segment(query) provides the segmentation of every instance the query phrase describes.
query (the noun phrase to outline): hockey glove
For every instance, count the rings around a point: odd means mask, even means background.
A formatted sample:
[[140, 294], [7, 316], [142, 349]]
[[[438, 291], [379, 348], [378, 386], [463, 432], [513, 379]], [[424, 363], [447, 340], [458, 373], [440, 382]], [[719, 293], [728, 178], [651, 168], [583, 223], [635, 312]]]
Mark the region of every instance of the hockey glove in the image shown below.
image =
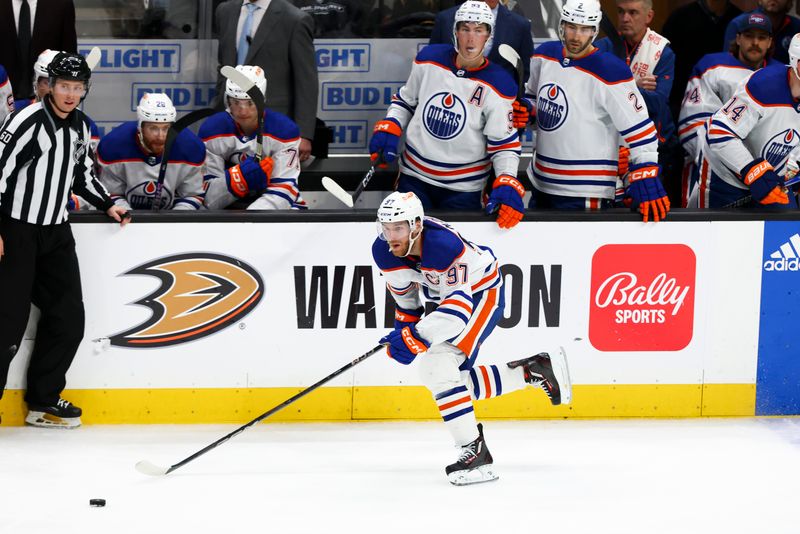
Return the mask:
[[776, 173], [775, 173], [771, 164], [762, 158], [758, 158], [742, 169], [740, 175], [745, 185], [749, 187], [752, 195], [755, 200], [764, 205], [775, 204], [789, 204], [789, 200], [784, 185], [784, 180]]
[[396, 161], [399, 141], [402, 134], [402, 129], [399, 122], [396, 119], [389, 118], [376, 122], [373, 133], [369, 146], [370, 157], [373, 163], [381, 167], [386, 167], [386, 164]]
[[421, 318], [424, 313], [425, 309], [423, 306], [413, 310], [409, 310], [396, 306], [395, 309], [394, 329], [399, 329], [416, 324]]
[[525, 190], [521, 183], [515, 178], [509, 175], [500, 175], [495, 180], [486, 207], [486, 213], [491, 214], [497, 212], [497, 223], [500, 228], [512, 228], [522, 220], [524, 213], [524, 208], [523, 197]]
[[531, 102], [526, 98], [520, 98], [522, 99], [515, 100], [512, 105], [513, 111], [513, 127], [517, 129], [525, 129], [535, 116], [534, 109]]
[[80, 211], [80, 200], [78, 196], [73, 193], [71, 193], [68, 199], [67, 206], [67, 211]]
[[273, 166], [273, 160], [269, 157], [264, 157], [260, 162], [256, 162], [255, 159], [247, 158], [237, 165], [232, 167], [225, 171], [227, 188], [232, 194], [239, 198], [243, 198], [247, 196], [250, 191], [259, 192], [267, 188], [272, 170]]
[[408, 365], [420, 354], [427, 351], [430, 346], [417, 332], [415, 325], [412, 324], [393, 331], [379, 340], [381, 344], [388, 343], [387, 352], [389, 356], [404, 365]]
[[628, 175], [628, 184], [626, 192], [632, 199], [631, 209], [641, 213], [643, 217], [643, 222], [648, 222], [651, 212], [653, 217], [653, 221], [657, 222], [664, 219], [670, 208], [670, 203], [659, 177], [662, 168], [655, 164], [640, 164], [632, 167]]
[[617, 176], [625, 176], [629, 171], [629, 160], [630, 150], [626, 147], [620, 145], [618, 155], [618, 165]]

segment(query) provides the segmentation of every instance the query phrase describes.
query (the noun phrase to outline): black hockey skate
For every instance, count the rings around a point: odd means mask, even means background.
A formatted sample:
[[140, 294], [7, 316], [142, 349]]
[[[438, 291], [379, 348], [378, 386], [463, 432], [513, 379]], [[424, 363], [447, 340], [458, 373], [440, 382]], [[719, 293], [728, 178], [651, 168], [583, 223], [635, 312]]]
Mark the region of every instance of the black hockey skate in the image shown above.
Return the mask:
[[525, 359], [514, 361], [507, 364], [511, 368], [522, 367], [525, 381], [535, 387], [541, 387], [549, 397], [552, 405], [569, 404], [571, 400], [571, 381], [565, 351], [562, 346], [552, 358], [548, 353], [543, 352]]
[[28, 413], [25, 420], [26, 424], [39, 427], [50, 428], [78, 428], [81, 424], [80, 416], [82, 415], [82, 410], [68, 401], [60, 398], [54, 406], [42, 406], [29, 404], [28, 409]]
[[460, 456], [457, 462], [446, 467], [446, 473], [450, 482], [455, 485], [459, 486], [491, 481], [499, 478], [493, 468], [493, 459], [490, 452], [486, 446], [483, 434], [482, 424], [478, 424], [479, 437], [472, 442], [462, 447]]

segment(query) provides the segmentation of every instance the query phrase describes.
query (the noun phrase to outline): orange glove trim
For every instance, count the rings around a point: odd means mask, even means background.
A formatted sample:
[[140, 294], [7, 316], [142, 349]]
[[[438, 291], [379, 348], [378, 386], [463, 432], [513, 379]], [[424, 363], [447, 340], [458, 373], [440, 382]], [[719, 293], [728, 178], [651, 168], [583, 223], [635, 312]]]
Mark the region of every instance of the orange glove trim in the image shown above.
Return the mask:
[[373, 133], [380, 132], [384, 132], [400, 137], [402, 134], [402, 130], [398, 124], [393, 121], [389, 120], [381, 120], [376, 123], [373, 130]]
[[493, 189], [502, 186], [509, 186], [515, 189], [518, 194], [523, 197], [525, 193], [525, 189], [523, 185], [516, 178], [509, 175], [499, 175], [495, 180], [492, 185]]
[[[744, 178], [743, 180], [745, 184], [749, 186], [758, 179], [762, 177], [767, 171], [773, 170], [772, 166], [768, 161], [763, 161], [758, 164], [752, 167]], [[769, 194], [767, 198], [773, 194], [771, 193]]]

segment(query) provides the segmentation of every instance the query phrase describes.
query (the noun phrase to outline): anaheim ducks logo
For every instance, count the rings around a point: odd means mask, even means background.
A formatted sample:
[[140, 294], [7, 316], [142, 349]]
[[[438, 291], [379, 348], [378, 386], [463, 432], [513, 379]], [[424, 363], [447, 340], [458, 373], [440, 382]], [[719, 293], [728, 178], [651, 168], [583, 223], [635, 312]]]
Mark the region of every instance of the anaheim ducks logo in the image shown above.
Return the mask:
[[252, 311], [263, 296], [264, 288], [262, 280], [258, 272], [240, 260], [222, 255], [210, 253], [188, 253], [157, 259], [127, 271], [124, 275], [146, 275], [158, 278], [161, 284], [153, 293], [133, 303], [151, 308], [152, 315], [147, 321], [135, 327], [110, 337], [110, 344], [115, 346], [152, 348], [173, 345], [198, 339], [224, 329], [242, 318]]

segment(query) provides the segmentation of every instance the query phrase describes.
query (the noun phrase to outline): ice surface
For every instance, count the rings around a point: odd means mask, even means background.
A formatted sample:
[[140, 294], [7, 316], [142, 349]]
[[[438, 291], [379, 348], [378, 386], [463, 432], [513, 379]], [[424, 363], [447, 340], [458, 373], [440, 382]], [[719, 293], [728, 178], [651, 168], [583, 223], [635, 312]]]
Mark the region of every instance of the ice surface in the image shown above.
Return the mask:
[[[16, 427], [0, 427], [0, 534], [73, 533], [326, 533], [330, 532], [427, 534], [436, 532], [535, 533], [792, 533], [800, 533], [800, 419], [760, 419], [485, 421], [485, 435], [501, 479], [467, 488], [450, 486], [443, 469], [458, 456], [441, 422], [280, 424], [258, 425], [167, 476], [148, 477], [133, 468], [142, 459], [167, 468], [233, 430], [236, 426], [90, 426], [71, 431]], [[89, 498], [106, 498], [106, 508], [90, 508]]]

